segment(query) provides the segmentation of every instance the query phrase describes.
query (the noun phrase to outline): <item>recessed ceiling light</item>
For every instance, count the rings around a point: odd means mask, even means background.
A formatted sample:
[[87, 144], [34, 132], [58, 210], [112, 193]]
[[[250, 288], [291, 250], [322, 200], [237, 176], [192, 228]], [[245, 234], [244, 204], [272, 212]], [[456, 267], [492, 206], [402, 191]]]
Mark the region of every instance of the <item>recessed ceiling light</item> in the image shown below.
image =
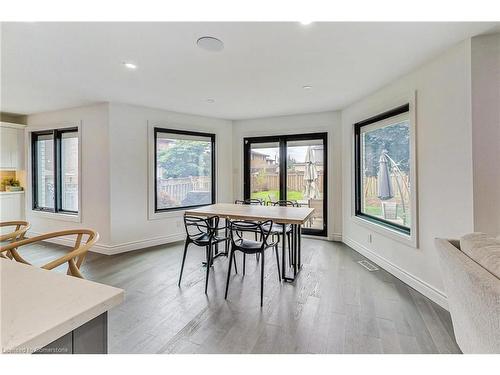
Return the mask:
[[206, 36], [199, 38], [196, 43], [199, 47], [208, 51], [216, 52], [220, 51], [224, 49], [224, 43], [220, 40], [214, 37]]
[[215, 103], [215, 99], [209, 98], [205, 100], [207, 101], [206, 102], [211, 104]]
[[313, 22], [311, 21], [300, 21], [301, 24], [305, 26], [309, 25]]
[[131, 70], [133, 70], [137, 69], [137, 65], [131, 62], [123, 62], [122, 64], [127, 68]]
[[312, 86], [310, 85], [304, 85], [302, 88], [306, 90], [308, 90], [312, 89]]

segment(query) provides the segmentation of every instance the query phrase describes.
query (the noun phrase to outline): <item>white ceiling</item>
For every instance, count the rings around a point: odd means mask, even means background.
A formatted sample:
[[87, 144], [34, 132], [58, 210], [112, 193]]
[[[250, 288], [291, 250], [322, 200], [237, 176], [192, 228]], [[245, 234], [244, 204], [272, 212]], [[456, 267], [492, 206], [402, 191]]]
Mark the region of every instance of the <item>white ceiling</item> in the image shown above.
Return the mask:
[[[340, 109], [410, 71], [452, 45], [471, 36], [483, 33], [499, 25], [494, 23], [316, 23], [306, 26], [296, 23], [46, 23], [3, 23], [1, 37], [1, 111], [27, 114], [106, 101], [115, 101], [227, 119], [240, 119]], [[223, 52], [209, 52], [196, 47], [196, 39], [206, 35], [217, 37], [225, 43]], [[122, 61], [133, 61], [139, 68], [132, 72], [121, 65]], [[301, 89], [305, 85], [312, 85], [312, 90]], [[214, 104], [207, 103], [208, 98], [216, 99]]]

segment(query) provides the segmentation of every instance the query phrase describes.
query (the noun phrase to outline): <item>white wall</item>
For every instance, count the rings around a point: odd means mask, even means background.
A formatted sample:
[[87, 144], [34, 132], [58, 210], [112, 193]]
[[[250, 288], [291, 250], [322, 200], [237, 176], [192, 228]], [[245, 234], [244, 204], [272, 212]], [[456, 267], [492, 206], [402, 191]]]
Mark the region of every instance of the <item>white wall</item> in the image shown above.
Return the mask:
[[[446, 306], [439, 266], [433, 241], [435, 237], [456, 238], [473, 230], [473, 196], [470, 94], [470, 42], [464, 41], [415, 71], [399, 79], [377, 92], [351, 105], [342, 111], [343, 145], [343, 241], [379, 264], [415, 288], [442, 305]], [[419, 235], [419, 247], [415, 248], [373, 231], [354, 220], [352, 214], [353, 191], [352, 180], [353, 163], [352, 156], [353, 135], [352, 130], [354, 123], [391, 108], [402, 99], [416, 90], [416, 111]], [[367, 240], [370, 233], [373, 239], [371, 243]]]
[[184, 228], [182, 222], [182, 211], [176, 211], [168, 214], [164, 219], [148, 220], [148, 122], [169, 128], [216, 133], [217, 185], [217, 202], [231, 202], [233, 198], [231, 173], [232, 169], [232, 125], [231, 121], [182, 114], [155, 109], [116, 103], [109, 103], [110, 157], [110, 173], [111, 245], [105, 253], [112, 253], [135, 249], [170, 242], [184, 238]]
[[[26, 218], [32, 225], [31, 234], [38, 234], [67, 229], [78, 228], [91, 228], [97, 230], [100, 235], [99, 244], [110, 244], [110, 236], [109, 160], [108, 115], [108, 105], [103, 103], [95, 105], [37, 114], [28, 116], [26, 134], [26, 154], [30, 153], [29, 132], [37, 130], [72, 126], [76, 124], [81, 126], [81, 208], [81, 222], [68, 221], [64, 220], [64, 216], [50, 215], [32, 211], [31, 206], [31, 183], [26, 183]], [[26, 167], [28, 170], [29, 158], [26, 158]]]
[[[184, 229], [182, 223], [182, 211], [177, 211], [164, 215], [164, 218], [152, 220], [148, 219], [148, 122], [155, 123], [159, 126], [188, 130], [216, 133], [217, 176], [217, 202], [229, 202], [233, 201], [232, 170], [232, 121], [207, 118], [118, 103], [104, 103], [96, 105], [37, 114], [28, 116], [27, 132], [37, 130], [70, 126], [81, 124], [81, 180], [81, 223], [61, 215], [50, 215], [31, 211], [31, 199], [27, 199], [27, 220], [32, 223], [31, 234], [37, 234], [79, 227], [87, 227], [97, 230], [101, 237], [92, 250], [106, 254], [110, 254], [142, 248], [178, 240], [184, 238]], [[31, 197], [31, 186], [27, 184], [27, 196]]]
[[500, 33], [495, 34], [474, 37], [471, 42], [472, 96], [473, 156], [474, 186], [474, 230], [496, 235], [500, 234]]
[[342, 231], [341, 202], [342, 202], [341, 179], [341, 125], [339, 112], [324, 112], [322, 113], [315, 113], [234, 121], [233, 125], [233, 173], [234, 195], [237, 200], [243, 198], [243, 141], [244, 137], [275, 135], [282, 135], [321, 132], [328, 132], [328, 235], [330, 239], [340, 240]]

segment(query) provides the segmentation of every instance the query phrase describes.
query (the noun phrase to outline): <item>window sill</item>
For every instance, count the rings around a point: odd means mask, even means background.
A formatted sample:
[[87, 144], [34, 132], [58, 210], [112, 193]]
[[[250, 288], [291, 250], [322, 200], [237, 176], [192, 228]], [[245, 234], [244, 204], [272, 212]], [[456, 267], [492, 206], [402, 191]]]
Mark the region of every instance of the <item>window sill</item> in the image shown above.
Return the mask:
[[359, 216], [352, 215], [352, 219], [355, 223], [360, 225], [372, 231], [380, 234], [387, 238], [397, 241], [406, 245], [413, 248], [418, 248], [417, 237], [414, 232], [414, 228], [411, 228], [412, 234], [408, 235], [399, 231], [395, 229], [390, 228]]
[[70, 214], [59, 213], [47, 212], [35, 210], [31, 210], [31, 215], [36, 216], [48, 219], [63, 221], [81, 223], [81, 217], [80, 213], [76, 215]]
[[151, 220], [159, 220], [171, 218], [179, 218], [183, 216], [185, 211], [185, 209], [180, 209], [178, 210], [167, 211], [161, 212], [156, 212], [154, 211], [149, 213], [149, 215], [148, 219]]
[[170, 218], [183, 217], [183, 216], [186, 211], [195, 209], [208, 206], [216, 203], [208, 203], [208, 204], [186, 207], [177, 208], [169, 210], [163, 211], [154, 211], [150, 212], [148, 216], [148, 220], [158, 220]]

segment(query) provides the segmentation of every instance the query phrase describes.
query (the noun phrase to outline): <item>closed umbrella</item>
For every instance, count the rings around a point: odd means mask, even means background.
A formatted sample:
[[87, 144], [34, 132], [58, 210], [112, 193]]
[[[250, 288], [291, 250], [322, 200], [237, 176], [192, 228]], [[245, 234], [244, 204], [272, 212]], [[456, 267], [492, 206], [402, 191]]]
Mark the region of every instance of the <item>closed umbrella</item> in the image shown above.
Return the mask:
[[379, 168], [377, 177], [378, 183], [378, 197], [382, 200], [388, 200], [394, 197], [393, 189], [390, 170], [390, 162], [387, 154], [388, 154], [387, 150], [383, 150], [379, 160]]
[[306, 153], [305, 160], [305, 168], [304, 177], [305, 187], [304, 198], [309, 199], [318, 199], [320, 196], [319, 190], [317, 185], [318, 173], [316, 167], [313, 151], [311, 146], [309, 146]]

